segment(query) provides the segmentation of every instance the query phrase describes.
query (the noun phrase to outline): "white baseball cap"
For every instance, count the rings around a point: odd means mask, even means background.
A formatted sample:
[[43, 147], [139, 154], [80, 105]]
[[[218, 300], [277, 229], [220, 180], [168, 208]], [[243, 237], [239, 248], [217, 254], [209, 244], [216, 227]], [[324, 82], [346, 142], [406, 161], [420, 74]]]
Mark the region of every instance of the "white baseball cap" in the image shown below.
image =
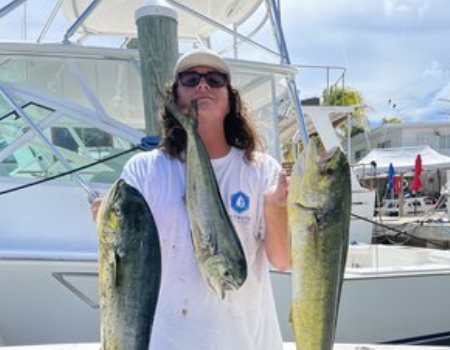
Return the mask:
[[186, 53], [179, 58], [175, 67], [175, 75], [181, 72], [183, 72], [195, 67], [200, 67], [200, 66], [213, 68], [219, 72], [226, 74], [230, 79], [230, 70], [229, 66], [226, 61], [213, 51], [205, 48], [199, 48]]

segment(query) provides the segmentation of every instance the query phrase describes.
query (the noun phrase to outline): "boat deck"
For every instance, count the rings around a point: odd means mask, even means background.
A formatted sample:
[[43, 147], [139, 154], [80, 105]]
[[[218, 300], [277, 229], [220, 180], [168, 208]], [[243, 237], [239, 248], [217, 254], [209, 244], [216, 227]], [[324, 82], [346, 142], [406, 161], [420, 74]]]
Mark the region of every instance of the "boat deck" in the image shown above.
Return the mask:
[[378, 222], [384, 225], [390, 226], [398, 230], [405, 231], [412, 236], [399, 235], [398, 232], [389, 230], [385, 228], [379, 227], [374, 232], [374, 243], [382, 243], [387, 237], [391, 242], [404, 243], [411, 246], [450, 249], [450, 222], [447, 214], [442, 213], [438, 213], [432, 216], [425, 216], [389, 217], [383, 216]]

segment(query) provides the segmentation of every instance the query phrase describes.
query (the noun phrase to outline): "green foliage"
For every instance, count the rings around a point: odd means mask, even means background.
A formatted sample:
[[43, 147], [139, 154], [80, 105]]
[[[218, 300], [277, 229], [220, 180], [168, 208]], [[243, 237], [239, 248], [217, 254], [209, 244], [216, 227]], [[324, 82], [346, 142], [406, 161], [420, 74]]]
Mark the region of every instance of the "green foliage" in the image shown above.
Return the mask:
[[351, 137], [352, 137], [360, 133], [362, 133], [366, 130], [361, 126], [355, 125], [352, 125], [351, 132]]
[[354, 89], [337, 87], [332, 87], [329, 89], [325, 89], [323, 93], [323, 104], [333, 106], [341, 106], [360, 105], [362, 102], [362, 97], [360, 93]]
[[[338, 87], [332, 87], [328, 89], [323, 90], [323, 106], [355, 106], [354, 111], [350, 120], [351, 126], [351, 136], [370, 130], [365, 114], [365, 109], [363, 106], [363, 99], [361, 93], [355, 89]], [[338, 134], [341, 139], [345, 139], [348, 127], [347, 125], [348, 120], [337, 128]]]
[[403, 122], [401, 118], [393, 116], [391, 117], [385, 116], [382, 120], [382, 124], [401, 124]]
[[368, 129], [367, 122], [365, 116], [365, 108], [361, 105], [363, 105], [363, 99], [361, 93], [355, 89], [349, 88], [336, 87], [332, 87], [329, 89], [325, 89], [323, 93], [323, 105], [328, 106], [356, 106], [354, 112], [352, 116], [353, 122], [351, 123], [357, 126], [360, 126], [367, 130]]

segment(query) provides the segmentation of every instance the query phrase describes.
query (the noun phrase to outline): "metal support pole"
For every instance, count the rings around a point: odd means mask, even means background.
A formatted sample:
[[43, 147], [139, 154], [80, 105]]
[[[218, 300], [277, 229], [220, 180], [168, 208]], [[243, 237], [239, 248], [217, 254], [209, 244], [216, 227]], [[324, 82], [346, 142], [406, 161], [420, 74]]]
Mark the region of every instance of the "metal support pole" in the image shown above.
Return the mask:
[[28, 0], [14, 0], [0, 9], [0, 18], [2, 18], [7, 15], [12, 11], [22, 4], [26, 2]]
[[403, 217], [404, 213], [404, 207], [403, 209], [404, 201], [404, 194], [403, 187], [404, 173], [402, 172], [400, 172], [400, 182], [401, 184], [399, 196], [399, 217]]
[[58, 0], [43, 28], [41, 33], [38, 38], [37, 41], [39, 43], [42, 41], [44, 37], [47, 33], [57, 14], [64, 0]]
[[351, 133], [352, 127], [351, 123], [352, 119], [352, 115], [348, 113], [347, 118], [347, 158], [349, 163], [351, 163], [352, 156], [351, 152]]
[[[269, 9], [271, 21], [277, 41], [279, 50], [281, 54], [282, 59], [282, 63], [290, 65], [290, 59], [281, 24], [281, 20], [280, 15], [277, 4], [276, 5], [275, 0], [266, 0], [267, 5]], [[300, 132], [304, 146], [306, 146], [309, 139], [300, 101], [299, 94], [294, 77], [293, 79], [290, 77], [286, 79], [290, 95], [297, 113], [297, 121]]]
[[266, 46], [260, 44], [255, 41], [250, 39], [246, 36], [234, 31], [227, 27], [198, 12], [193, 10], [187, 6], [184, 5], [177, 1], [173, 0], [167, 0], [168, 3], [179, 9], [196, 17], [205, 22], [210, 24], [224, 32], [229, 34], [234, 37], [236, 37], [245, 42], [255, 47], [262, 49], [278, 58], [280, 57], [280, 54], [271, 49]]
[[326, 77], [327, 85], [326, 90], [327, 88], [328, 101], [327, 105], [331, 106], [332, 105], [336, 105], [335, 100], [334, 103], [331, 103], [332, 99], [331, 96], [330, 79], [330, 69], [328, 66], [326, 69]]
[[[5, 87], [0, 84], [0, 94], [6, 101], [17, 113], [32, 129], [41, 140], [48, 146], [64, 167], [68, 170], [72, 170], [73, 168], [67, 160], [56, 148], [45, 136], [39, 128], [33, 121], [30, 117], [14, 100], [11, 93]], [[92, 201], [98, 197], [98, 194], [76, 173], [74, 173], [74, 177], [86, 192], [87, 192], [89, 201], [93, 202]]]
[[153, 0], [137, 10], [135, 15], [138, 32], [138, 36], [143, 95], [145, 119], [146, 130], [146, 134], [152, 136], [162, 136], [161, 127], [158, 118], [159, 105], [156, 90], [157, 87], [164, 92], [167, 81], [173, 76], [173, 72], [178, 56], [177, 23], [177, 12], [162, 0]]
[[84, 22], [87, 18], [94, 10], [102, 0], [93, 0], [92, 2], [83, 12], [76, 20], [68, 30], [64, 36], [63, 41], [65, 43], [69, 43], [69, 39], [75, 32]]
[[[237, 37], [235, 36], [233, 36], [233, 55], [234, 59], [238, 59], [238, 44]], [[233, 24], [233, 30], [236, 34], [238, 31], [238, 26], [235, 24]]]
[[74, 79], [78, 84], [85, 97], [88, 99], [95, 111], [102, 121], [107, 122], [110, 118], [110, 117], [103, 107], [101, 103], [98, 99], [81, 72], [73, 59], [69, 59], [66, 64], [69, 71]]
[[272, 106], [272, 116], [273, 126], [275, 137], [275, 156], [277, 160], [281, 162], [280, 140], [279, 134], [278, 121], [277, 95], [276, 94], [276, 83], [275, 76], [272, 76], [271, 83]]

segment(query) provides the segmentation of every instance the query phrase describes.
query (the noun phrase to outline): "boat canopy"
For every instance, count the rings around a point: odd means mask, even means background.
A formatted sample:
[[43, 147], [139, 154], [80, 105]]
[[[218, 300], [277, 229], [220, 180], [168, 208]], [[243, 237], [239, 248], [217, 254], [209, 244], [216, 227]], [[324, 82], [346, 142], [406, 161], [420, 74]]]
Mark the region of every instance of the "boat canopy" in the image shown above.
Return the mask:
[[[223, 0], [219, 1], [207, 0], [185, 0], [181, 1], [166, 1], [178, 12], [178, 26], [179, 36], [183, 38], [195, 39], [199, 37], [209, 37], [216, 29], [210, 22], [205, 20], [201, 21], [194, 17], [196, 13], [213, 20], [224, 26], [228, 26], [241, 23], [257, 9], [263, 0], [247, 0], [243, 1], [235, 0]], [[120, 35], [132, 37], [137, 36], [134, 12], [146, 2], [142, 0], [109, 0], [107, 1], [100, 1], [91, 14], [87, 17], [79, 31], [86, 33], [95, 33], [105, 35]], [[92, 0], [72, 0], [70, 1], [64, 1], [61, 8], [66, 17], [71, 21], [75, 21], [79, 16], [92, 2]]]

